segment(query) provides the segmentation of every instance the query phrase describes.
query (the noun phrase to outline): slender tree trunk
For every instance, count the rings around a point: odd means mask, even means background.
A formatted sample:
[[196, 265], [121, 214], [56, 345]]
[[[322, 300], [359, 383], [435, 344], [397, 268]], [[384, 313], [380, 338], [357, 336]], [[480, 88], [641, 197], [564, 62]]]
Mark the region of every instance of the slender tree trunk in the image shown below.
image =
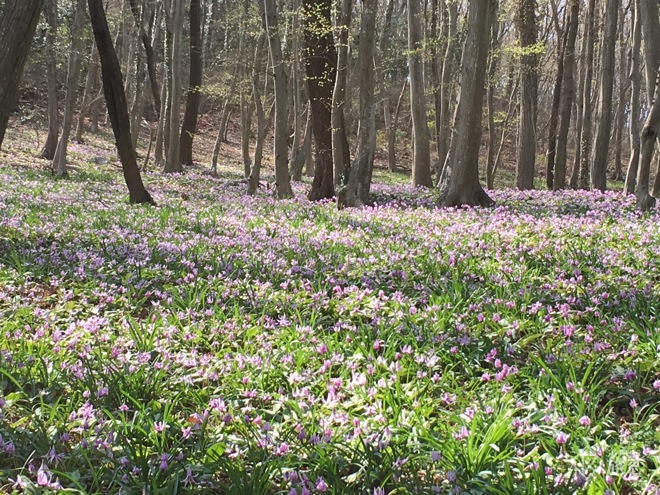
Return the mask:
[[136, 154], [131, 142], [130, 123], [120, 65], [113, 44], [111, 35], [109, 31], [103, 5], [103, 0], [88, 0], [89, 13], [101, 62], [104, 92], [111, 121], [126, 183], [129, 190], [129, 198], [131, 203], [142, 203], [155, 204], [153, 200], [143, 184], [137, 162]]
[[468, 6], [467, 37], [462, 59], [462, 72], [460, 96], [456, 116], [456, 132], [453, 139], [448, 164], [443, 174], [443, 182], [438, 204], [447, 207], [464, 205], [481, 206], [490, 206], [494, 203], [479, 184], [479, 167], [478, 163], [481, 137], [482, 111], [484, 87], [486, 75], [489, 40], [484, 34], [489, 32], [496, 5], [493, 0], [472, 0]]
[[89, 59], [85, 87], [83, 95], [83, 99], [77, 118], [75, 137], [75, 141], [79, 143], [83, 143], [83, 139], [85, 118], [89, 115], [91, 108], [97, 97], [96, 93], [97, 89], [95, 88], [98, 77], [98, 52], [95, 45], [92, 42], [92, 52]]
[[575, 106], [576, 114], [575, 137], [575, 151], [569, 186], [572, 189], [577, 189], [579, 178], [581, 155], [581, 143], [583, 127], [584, 107], [584, 85], [586, 69], [585, 61], [587, 49], [587, 38], [583, 34], [582, 38], [578, 69], [579, 75], [578, 84], [576, 92], [576, 102]]
[[[350, 152], [347, 145], [346, 131], [344, 127], [344, 108], [346, 101], [346, 90], [348, 70], [348, 38], [352, 17], [353, 4], [352, 0], [342, 0], [339, 21], [336, 27], [337, 33], [337, 69], [332, 96], [331, 119], [331, 133], [332, 157], [334, 173], [334, 184], [346, 186], [348, 182], [345, 172], [350, 165]], [[315, 35], [309, 33], [308, 38], [308, 43], [313, 44]], [[313, 29], [312, 24], [307, 29]], [[317, 89], [315, 84], [313, 89]]]
[[180, 142], [181, 163], [185, 165], [193, 165], [193, 151], [192, 153], [194, 135], [197, 131], [197, 125], [201, 93], [203, 74], [201, 18], [200, 0], [191, 0], [189, 17], [190, 23], [190, 80], [188, 90], [187, 101], [181, 133]]
[[631, 83], [630, 110], [630, 156], [624, 189], [626, 194], [633, 194], [635, 190], [639, 162], [640, 150], [640, 132], [639, 128], [640, 114], [641, 76], [640, 72], [641, 40], [642, 35], [640, 12], [640, 0], [633, 0], [633, 23], [632, 32], [633, 42], [630, 54], [630, 64], [629, 79]]
[[377, 7], [377, 0], [363, 0], [363, 4], [361, 21], [359, 50], [360, 56], [360, 66], [359, 75], [361, 83], [359, 97], [359, 124], [356, 155], [348, 172], [348, 183], [341, 191], [338, 197], [338, 207], [354, 207], [368, 204], [373, 171], [373, 164], [375, 149], [375, 99], [374, 95], [375, 79], [374, 63], [375, 49], [375, 23]]
[[181, 77], [182, 67], [181, 61], [182, 55], [183, 18], [184, 10], [184, 0], [172, 0], [171, 22], [172, 28], [171, 60], [172, 68], [172, 84], [170, 100], [169, 130], [168, 137], [168, 149], [166, 161], [163, 171], [166, 173], [179, 173], [183, 172], [180, 156], [180, 111], [182, 91]]
[[[307, 76], [307, 85], [312, 116], [312, 128], [316, 145], [316, 161], [314, 167], [314, 179], [308, 197], [312, 202], [335, 197], [335, 188], [334, 184], [332, 124], [333, 84], [337, 77], [337, 54], [331, 32], [327, 27], [332, 25], [331, 16], [331, 0], [304, 0], [303, 5], [305, 20], [305, 68]], [[338, 126], [339, 132], [343, 132], [343, 122], [339, 119]], [[342, 149], [342, 155], [347, 150]]]
[[19, 85], [25, 63], [27, 59], [32, 41], [42, 9], [43, 0], [5, 0], [4, 8], [0, 18], [0, 149], [3, 142], [10, 114], [12, 110], [12, 104], [17, 98]]
[[454, 94], [452, 80], [456, 65], [456, 61], [459, 55], [459, 46], [457, 22], [458, 16], [458, 2], [448, 2], [448, 36], [446, 52], [444, 60], [442, 73], [440, 127], [438, 149], [439, 163], [442, 164], [440, 174], [441, 176], [444, 168], [449, 150], [449, 143], [451, 132], [451, 101]]
[[74, 20], [71, 35], [71, 44], [68, 63], [67, 86], [63, 124], [61, 133], [53, 160], [52, 168], [57, 177], [66, 177], [68, 173], [66, 164], [68, 144], [73, 123], [73, 116], [78, 96], [78, 88], [80, 69], [80, 63], [83, 39], [82, 32], [84, 28], [85, 12], [84, 6], [79, 4], [77, 0], [73, 0], [72, 4], [74, 11]]
[[557, 138], [553, 190], [557, 191], [565, 188], [566, 182], [568, 136], [570, 128], [570, 123], [575, 89], [574, 84], [575, 49], [579, 20], [579, 14], [580, 0], [571, 0], [566, 40], [564, 48], [563, 81], [562, 79], [559, 115], [559, 124]]
[[491, 45], [488, 75], [486, 98], [488, 125], [488, 145], [486, 169], [487, 173], [487, 184], [488, 182], [488, 171], [494, 170], [494, 163], [496, 155], [496, 135], [497, 129], [495, 119], [495, 104], [496, 78], [499, 56], [499, 23], [497, 16], [493, 16], [493, 24], [491, 28]]
[[617, 19], [619, 9], [617, 0], [606, 0], [605, 27], [601, 52], [601, 78], [599, 110], [599, 118], [594, 148], [594, 156], [591, 171], [591, 188], [605, 191], [606, 187], [608, 154], [610, 143], [612, 116], [612, 104], [616, 46]]
[[[385, 62], [389, 57], [391, 41], [391, 30], [394, 5], [394, 0], [388, 0], [383, 29], [380, 40], [380, 61], [377, 65], [379, 69], [379, 79], [380, 91], [383, 108], [383, 115], [385, 131], [387, 139], [388, 157], [388, 170], [392, 172], [396, 170], [396, 148], [395, 129], [393, 122], [390, 99], [386, 80], [387, 74], [385, 66]], [[336, 181], [341, 178], [336, 177]]]
[[589, 0], [589, 7], [587, 15], [587, 31], [586, 35], [587, 51], [585, 64], [586, 70], [583, 92], [583, 101], [584, 109], [583, 126], [580, 145], [581, 149], [581, 159], [580, 168], [579, 187], [585, 190], [588, 186], [590, 169], [589, 165], [591, 153], [592, 135], [593, 105], [592, 93], [593, 79], [594, 48], [596, 43], [595, 32], [596, 4], [595, 0]]
[[559, 112], [561, 101], [562, 85], [564, 78], [564, 49], [568, 32], [565, 28], [563, 33], [558, 26], [557, 31], [557, 36], [560, 41], [557, 50], [557, 70], [556, 79], [554, 87], [548, 135], [548, 143], [546, 169], [546, 187], [551, 190], [554, 188], [555, 164], [557, 137], [557, 130], [559, 119]]
[[524, 53], [521, 59], [521, 77], [522, 81], [520, 95], [520, 115], [518, 133], [516, 186], [520, 190], [533, 189], [534, 185], [536, 154], [536, 134], [538, 91], [538, 57], [533, 48], [537, 42], [536, 0], [523, 0], [518, 3], [518, 10], [516, 18], [516, 22], [520, 43]]
[[424, 35], [421, 2], [410, 1], [408, 5], [408, 47], [409, 53], [408, 58], [411, 92], [411, 109], [413, 125], [413, 161], [412, 180], [413, 186], [432, 187], [429, 135], [426, 104], [423, 57]]
[[48, 79], [47, 83], [48, 99], [48, 113], [49, 117], [48, 134], [46, 142], [41, 150], [40, 157], [51, 161], [54, 157], [58, 141], [60, 118], [58, 104], [57, 56], [56, 52], [56, 48], [58, 25], [57, 0], [47, 0], [45, 4], [45, 13], [48, 24], [48, 30], [46, 36], [46, 67]]
[[224, 142], [227, 131], [227, 127], [231, 110], [231, 97], [235, 92], [238, 79], [239, 70], [242, 62], [238, 61], [234, 68], [232, 76], [232, 80], [229, 91], [224, 100], [223, 107], [219, 121], [220, 123], [213, 150], [211, 162], [211, 173], [217, 173], [217, 164], [222, 143]]
[[259, 184], [264, 145], [266, 137], [267, 125], [267, 118], [263, 109], [262, 96], [259, 87], [259, 61], [261, 58], [261, 53], [265, 44], [265, 34], [262, 33], [257, 42], [254, 58], [252, 81], [252, 89], [253, 99], [257, 121], [257, 135], [255, 147], [254, 157], [248, 179], [248, 187], [247, 194], [252, 195], [256, 194]]
[[628, 81], [626, 75], [626, 65], [627, 59], [626, 55], [625, 30], [625, 11], [621, 2], [619, 16], [619, 63], [618, 86], [619, 95], [614, 120], [615, 124], [614, 139], [614, 167], [613, 180], [619, 181], [623, 181], [622, 150], [625, 120], [626, 95], [628, 86]]
[[270, 56], [274, 74], [275, 110], [274, 135], [275, 189], [277, 199], [284, 199], [293, 197], [288, 168], [288, 137], [287, 133], [288, 111], [288, 85], [284, 59], [282, 53], [282, 47], [279, 29], [278, 9], [275, 0], [263, 0], [265, 26], [267, 34]]
[[[130, 5], [135, 21], [136, 28], [138, 29], [140, 38], [143, 44], [145, 52], [149, 77], [151, 91], [153, 99], [155, 112], [159, 114], [161, 108], [160, 93], [160, 89], [158, 85], [158, 79], [156, 73], [156, 65], [154, 51], [151, 41], [151, 38], [145, 29], [143, 23], [140, 18], [140, 12], [137, 0], [130, 0]], [[155, 17], [159, 20], [159, 15]], [[155, 7], [160, 9], [160, 6]]]

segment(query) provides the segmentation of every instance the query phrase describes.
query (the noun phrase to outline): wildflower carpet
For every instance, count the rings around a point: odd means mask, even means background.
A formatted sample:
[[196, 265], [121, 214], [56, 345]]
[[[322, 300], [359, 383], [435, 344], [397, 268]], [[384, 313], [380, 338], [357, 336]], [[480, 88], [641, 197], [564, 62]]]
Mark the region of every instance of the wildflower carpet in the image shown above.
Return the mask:
[[431, 493], [544, 494], [660, 493], [660, 332], [660, 217], [635, 213], [631, 200], [616, 194], [494, 192], [498, 207], [488, 210], [437, 210], [431, 193], [398, 186], [375, 186], [376, 207], [338, 212], [332, 203], [309, 204], [299, 184], [295, 201], [276, 201], [264, 195], [246, 198], [243, 186], [192, 173], [177, 177], [146, 175], [159, 208], [129, 206], [121, 179], [113, 173], [79, 173], [68, 181], [55, 181], [42, 172], [4, 168], [0, 173], [0, 490], [9, 493], [51, 493], [404, 494]]

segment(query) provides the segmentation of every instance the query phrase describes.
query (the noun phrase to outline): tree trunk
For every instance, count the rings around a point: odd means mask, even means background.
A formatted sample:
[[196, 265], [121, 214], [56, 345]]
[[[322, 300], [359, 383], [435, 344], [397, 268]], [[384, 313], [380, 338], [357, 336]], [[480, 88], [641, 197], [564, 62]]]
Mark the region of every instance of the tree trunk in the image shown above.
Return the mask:
[[575, 137], [575, 151], [569, 186], [572, 189], [577, 189], [578, 185], [581, 156], [581, 147], [580, 145], [582, 137], [584, 110], [583, 91], [585, 78], [586, 68], [585, 62], [587, 49], [587, 39], [583, 34], [582, 38], [578, 69], [579, 75], [578, 84], [576, 92], [576, 102], [575, 106], [576, 114]]
[[[337, 39], [337, 67], [332, 96], [331, 119], [331, 131], [332, 157], [334, 173], [334, 185], [346, 186], [348, 181], [346, 180], [345, 173], [350, 164], [350, 151], [347, 144], [346, 131], [344, 125], [344, 108], [346, 101], [346, 90], [348, 70], [348, 38], [352, 17], [353, 4], [352, 0], [342, 0], [340, 15], [336, 28], [338, 32]], [[317, 34], [308, 33], [308, 43], [314, 44]], [[309, 18], [313, 18], [313, 14], [308, 14]], [[314, 29], [311, 24], [308, 29]], [[311, 123], [314, 125], [314, 118]]]
[[75, 137], [75, 141], [78, 143], [83, 143], [84, 126], [85, 118], [87, 117], [96, 97], [96, 91], [95, 87], [98, 76], [98, 51], [92, 42], [92, 53], [91, 53], [88, 65], [86, 81], [83, 95], [83, 99], [80, 108], [77, 119]]
[[188, 90], [187, 101], [181, 133], [180, 142], [180, 151], [181, 161], [183, 165], [193, 165], [192, 149], [194, 136], [197, 131], [197, 125], [203, 76], [201, 20], [200, 0], [191, 0], [189, 17], [190, 23], [190, 80]]
[[594, 156], [591, 171], [591, 188], [605, 191], [607, 186], [607, 165], [611, 131], [612, 115], [612, 104], [616, 46], [617, 20], [619, 8], [618, 6], [619, 0], [607, 0], [606, 4], [604, 34], [601, 52], [601, 78], [598, 127], [594, 147]]
[[80, 63], [82, 47], [85, 15], [85, 10], [83, 5], [79, 4], [77, 0], [73, 0], [72, 5], [74, 12], [74, 19], [71, 32], [71, 44], [69, 56], [64, 115], [61, 133], [53, 160], [52, 167], [57, 177], [66, 177], [68, 173], [66, 165], [68, 144], [73, 123], [73, 115], [78, 97], [79, 86]]
[[564, 78], [564, 51], [568, 30], [564, 29], [562, 33], [561, 29], [557, 24], [557, 37], [559, 41], [557, 49], [557, 73], [554, 87], [548, 135], [548, 147], [546, 157], [546, 186], [550, 191], [554, 188], [555, 161], [556, 155], [557, 133], [559, 117], [559, 112], [561, 101], [562, 85]]
[[396, 169], [396, 141], [395, 134], [396, 130], [393, 122], [390, 98], [387, 90], [386, 79], [387, 74], [384, 66], [384, 62], [388, 57], [390, 52], [391, 38], [391, 30], [394, 5], [394, 0], [389, 0], [385, 16], [385, 20], [380, 41], [380, 45], [381, 59], [378, 65], [380, 69], [380, 91], [383, 107], [383, 114], [385, 131], [387, 138], [388, 160], [388, 170], [393, 173]]
[[[304, 36], [305, 44], [305, 63], [312, 117], [312, 128], [317, 148], [314, 178], [308, 197], [312, 202], [334, 197], [333, 145], [337, 147], [335, 162], [344, 165], [343, 160], [345, 150], [341, 147], [344, 143], [340, 136], [343, 131], [342, 120], [339, 113], [343, 111], [342, 88], [342, 77], [337, 75], [337, 53], [333, 42], [332, 31], [327, 27], [332, 25], [331, 18], [331, 0], [303, 0], [303, 9], [305, 20]], [[344, 41], [344, 34], [349, 30], [341, 24], [347, 21], [342, 14], [340, 22], [341, 35], [340, 42]], [[333, 109], [333, 94], [335, 95], [334, 102], [337, 106]], [[332, 121], [333, 111], [335, 115], [334, 126]], [[345, 70], [345, 66], [340, 65], [340, 70]], [[339, 50], [347, 48], [342, 45]], [[335, 133], [333, 142], [333, 129]], [[340, 172], [341, 166], [337, 165]]]
[[489, 36], [492, 17], [495, 13], [495, 2], [491, 0], [474, 0], [469, 3], [468, 14], [467, 37], [463, 53], [461, 87], [455, 125], [456, 129], [446, 169], [443, 174], [443, 182], [438, 204], [447, 207], [466, 205], [473, 206], [490, 206], [494, 204], [493, 200], [488, 196], [479, 183], [479, 167], [478, 163], [481, 138], [482, 109], [489, 43]]
[[284, 199], [293, 197], [288, 168], [288, 137], [287, 133], [288, 127], [288, 85], [284, 59], [282, 53], [282, 47], [280, 35], [277, 5], [275, 0], [263, 0], [265, 25], [268, 41], [271, 63], [274, 73], [274, 87], [275, 99], [274, 144], [275, 179], [275, 192], [278, 199]]
[[583, 125], [580, 144], [581, 152], [580, 173], [578, 184], [580, 188], [584, 189], [588, 188], [590, 167], [589, 165], [591, 154], [592, 132], [593, 108], [592, 91], [593, 77], [594, 46], [596, 41], [595, 34], [596, 3], [595, 0], [589, 0], [589, 7], [587, 15], [587, 31], [586, 35], [587, 51], [585, 64], [586, 70], [582, 99], [584, 107], [583, 114]]
[[6, 0], [0, 19], [0, 149], [3, 142], [10, 114], [12, 110], [12, 103], [17, 97], [20, 81], [25, 63], [27, 59], [42, 8], [43, 0]]
[[553, 190], [557, 191], [565, 188], [566, 184], [566, 173], [568, 137], [573, 106], [574, 92], [575, 92], [574, 83], [575, 49], [579, 21], [579, 10], [580, 4], [579, 0], [571, 0], [570, 5], [570, 10], [564, 49], [563, 80], [562, 79], [559, 115], [559, 124], [557, 136], [556, 153], [554, 172]]
[[453, 98], [453, 87], [452, 80], [455, 70], [458, 53], [459, 44], [457, 23], [458, 13], [458, 2], [451, 1], [448, 5], [448, 36], [446, 52], [443, 65], [441, 87], [441, 104], [440, 127], [438, 150], [439, 162], [441, 165], [440, 175], [442, 175], [442, 169], [444, 169], [449, 149], [449, 143], [451, 131], [451, 102]]
[[170, 100], [169, 132], [167, 137], [168, 143], [168, 149], [166, 161], [163, 171], [166, 173], [179, 173], [183, 172], [180, 156], [180, 111], [182, 91], [181, 77], [182, 39], [183, 34], [184, 6], [185, 0], [172, 0], [171, 24], [172, 26], [171, 62], [172, 66], [172, 84]]
[[625, 11], [621, 3], [619, 15], [619, 51], [618, 100], [614, 120], [614, 172], [612, 178], [616, 181], [623, 181], [622, 153], [622, 149], [625, 121], [626, 96], [628, 84], [626, 76], [626, 65], [627, 59], [626, 55], [625, 32]]
[[518, 4], [518, 9], [516, 17], [516, 25], [523, 54], [521, 58], [521, 77], [522, 81], [520, 95], [520, 115], [518, 133], [516, 186], [520, 190], [533, 189], [534, 185], [536, 154], [536, 134], [538, 91], [538, 56], [533, 48], [537, 42], [536, 0], [521, 0]]
[[487, 184], [490, 184], [490, 171], [494, 170], [494, 164], [496, 156], [496, 134], [497, 128], [495, 120], [495, 95], [497, 82], [496, 77], [498, 67], [499, 53], [497, 53], [499, 49], [499, 36], [500, 24], [496, 16], [493, 16], [493, 24], [491, 28], [491, 48], [490, 52], [487, 85], [486, 100], [488, 124], [488, 145], [486, 169], [487, 175]]
[[60, 118], [58, 104], [57, 56], [56, 51], [57, 34], [58, 26], [57, 0], [46, 0], [45, 13], [48, 24], [48, 30], [46, 36], [46, 67], [48, 79], [47, 83], [48, 101], [48, 111], [49, 119], [47, 140], [42, 149], [40, 155], [43, 159], [52, 160], [54, 157], [58, 141]]
[[[654, 201], [648, 193], [650, 176], [650, 165], [655, 143], [649, 138], [658, 136], [658, 101], [658, 73], [660, 66], [660, 25], [657, 0], [641, 0], [640, 7], [644, 44], [645, 69], [647, 93], [648, 100], [651, 111], [642, 130], [641, 141], [640, 162], [637, 181], [638, 185], [637, 197], [638, 201], [638, 207], [643, 210], [648, 209]], [[660, 179], [656, 175], [654, 189], [660, 190]]]
[[375, 23], [377, 7], [377, 0], [363, 0], [359, 48], [360, 65], [359, 122], [356, 156], [347, 172], [348, 183], [341, 191], [338, 197], [338, 207], [354, 207], [368, 204], [373, 171], [373, 164], [375, 149], [375, 99], [374, 95], [375, 79], [374, 65], [375, 45]]
[[130, 123], [120, 66], [108, 27], [103, 5], [103, 0], [88, 0], [89, 13], [101, 62], [103, 83], [105, 97], [125, 180], [129, 190], [129, 199], [131, 203], [141, 203], [156, 204], [153, 200], [143, 184], [137, 162], [135, 151], [131, 143]]
[[429, 138], [424, 77], [424, 66], [423, 62], [424, 50], [423, 10], [421, 2], [410, 1], [408, 5], [408, 59], [410, 83], [411, 109], [413, 128], [413, 156], [412, 179], [413, 186], [423, 186], [428, 187], [432, 186]]
[[136, 0], [130, 0], [130, 5], [140, 37], [144, 47], [146, 58], [151, 91], [154, 103], [154, 109], [158, 117], [159, 116], [161, 107], [160, 93], [160, 89], [158, 85], [158, 79], [156, 73], [156, 66], [154, 52], [149, 34], [145, 31], [143, 23], [140, 18], [140, 14], [139, 7]]
[[641, 35], [640, 0], [633, 0], [633, 23], [632, 32], [633, 42], [630, 54], [630, 64], [629, 79], [631, 83], [630, 110], [630, 156], [624, 189], [625, 194], [633, 194], [635, 190], [639, 162], [640, 148], [640, 133], [639, 129], [640, 113], [641, 77], [640, 70], [641, 44]]
[[266, 137], [267, 125], [267, 118], [263, 109], [262, 96], [259, 87], [259, 61], [261, 58], [261, 52], [265, 43], [265, 35], [262, 33], [257, 41], [254, 58], [252, 81], [252, 91], [253, 99], [257, 121], [257, 135], [254, 156], [248, 178], [248, 186], [247, 195], [254, 195], [257, 191], [260, 179], [261, 164], [263, 155], [263, 150]]

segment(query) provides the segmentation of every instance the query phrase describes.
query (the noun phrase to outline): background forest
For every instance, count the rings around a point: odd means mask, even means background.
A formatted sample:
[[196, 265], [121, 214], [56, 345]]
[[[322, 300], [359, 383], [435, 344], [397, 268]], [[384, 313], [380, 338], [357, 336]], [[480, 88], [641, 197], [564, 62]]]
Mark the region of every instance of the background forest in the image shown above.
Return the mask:
[[[259, 187], [263, 159], [275, 168], [275, 193], [280, 197], [291, 197], [290, 181], [313, 175], [310, 200], [337, 197], [341, 207], [368, 203], [374, 163], [411, 171], [413, 186], [440, 187], [439, 203], [448, 205], [492, 203], [479, 184], [479, 173], [488, 189], [494, 188], [497, 173], [515, 171], [515, 178], [502, 181], [523, 190], [536, 187], [606, 190], [608, 178], [637, 195], [639, 209], [651, 207], [660, 188], [660, 179], [650, 183], [659, 111], [652, 112], [660, 55], [658, 5], [655, 0], [560, 1], [536, 0], [473, 2], [429, 0], [425, 2], [300, 0], [271, 2], [216, 0], [150, 2], [134, 0], [108, 2], [99, 12], [107, 16], [119, 66], [108, 70], [124, 78], [132, 147], [140, 149], [141, 165], [176, 173], [197, 162], [216, 174], [219, 155], [229, 137], [240, 142], [240, 159], [250, 195]], [[67, 175], [66, 152], [69, 140], [82, 141], [86, 132], [96, 132], [105, 117], [100, 64], [84, 1], [22, 2], [26, 20], [44, 3], [44, 15], [39, 24], [20, 92], [3, 105], [5, 113], [18, 107], [20, 94], [31, 122], [43, 123], [44, 96], [48, 95], [48, 136], [41, 152], [59, 176]], [[17, 21], [7, 26], [24, 38], [18, 12], [7, 12]], [[200, 144], [199, 129], [215, 142], [212, 150]], [[28, 42], [17, 47], [27, 51]]]
[[295, 495], [320, 494], [660, 495], [660, 214], [654, 203], [660, 189], [656, 143], [660, 122], [660, 9], [654, 0], [0, 0], [0, 492], [12, 494], [164, 494]]

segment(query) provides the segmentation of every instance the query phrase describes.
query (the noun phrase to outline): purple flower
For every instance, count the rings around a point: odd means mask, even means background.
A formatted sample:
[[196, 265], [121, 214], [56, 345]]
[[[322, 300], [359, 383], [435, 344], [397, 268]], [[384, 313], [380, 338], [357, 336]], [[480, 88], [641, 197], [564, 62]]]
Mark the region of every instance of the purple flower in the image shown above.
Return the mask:
[[328, 486], [324, 479], [322, 477], [318, 477], [316, 483], [316, 489], [320, 492], [325, 492], [328, 490]]
[[555, 436], [555, 440], [557, 444], [562, 445], [566, 444], [568, 440], [570, 435], [567, 434], [563, 432], [558, 432]]

